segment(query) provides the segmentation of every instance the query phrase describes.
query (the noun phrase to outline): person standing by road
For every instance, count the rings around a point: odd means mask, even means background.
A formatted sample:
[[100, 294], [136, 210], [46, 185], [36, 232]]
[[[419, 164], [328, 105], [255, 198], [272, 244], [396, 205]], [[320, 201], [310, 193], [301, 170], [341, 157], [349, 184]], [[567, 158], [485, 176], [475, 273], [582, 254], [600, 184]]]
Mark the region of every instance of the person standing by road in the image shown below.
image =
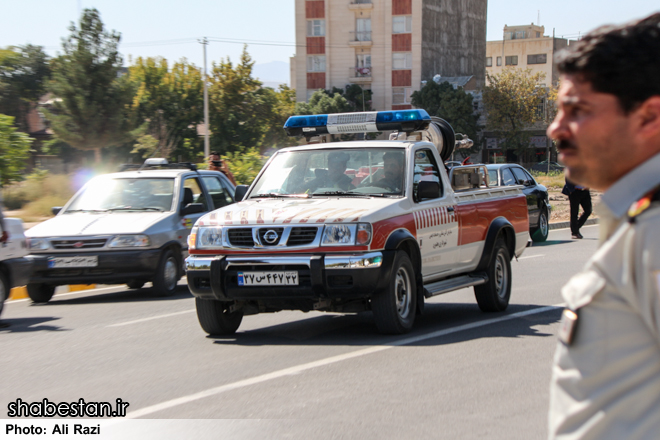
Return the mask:
[[[582, 239], [583, 237], [580, 232], [581, 227], [585, 224], [592, 211], [592, 203], [590, 191], [587, 187], [574, 184], [567, 179], [565, 179], [565, 185], [561, 193], [569, 197], [570, 207], [570, 226], [573, 239]], [[582, 215], [578, 216], [580, 205], [583, 209]]]
[[550, 387], [549, 439], [657, 439], [660, 434], [660, 233], [660, 73], [660, 12], [641, 20], [616, 27], [611, 26], [598, 28], [559, 54], [556, 59], [561, 76], [557, 116], [548, 129], [548, 136], [556, 140], [560, 159], [567, 167], [566, 177], [577, 184], [605, 192], [598, 207], [601, 241], [600, 247], [581, 272], [572, 278], [561, 291], [567, 306], [562, 315]]
[[209, 155], [208, 169], [213, 171], [217, 171], [221, 172], [226, 175], [231, 182], [235, 185], [237, 184], [233, 175], [229, 169], [225, 160], [221, 160], [219, 153], [213, 150]]

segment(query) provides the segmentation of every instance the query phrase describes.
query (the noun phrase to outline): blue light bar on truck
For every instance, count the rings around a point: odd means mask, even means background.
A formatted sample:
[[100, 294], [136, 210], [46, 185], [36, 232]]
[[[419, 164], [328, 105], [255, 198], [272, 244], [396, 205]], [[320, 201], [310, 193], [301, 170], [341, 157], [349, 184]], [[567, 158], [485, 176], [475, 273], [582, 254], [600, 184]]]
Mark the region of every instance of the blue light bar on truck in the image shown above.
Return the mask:
[[317, 115], [290, 116], [283, 127], [289, 136], [299, 136], [303, 135], [307, 137], [326, 134], [360, 133], [386, 131], [394, 131], [410, 132], [425, 129], [432, 121], [426, 110], [414, 109], [411, 110], [344, 113]]

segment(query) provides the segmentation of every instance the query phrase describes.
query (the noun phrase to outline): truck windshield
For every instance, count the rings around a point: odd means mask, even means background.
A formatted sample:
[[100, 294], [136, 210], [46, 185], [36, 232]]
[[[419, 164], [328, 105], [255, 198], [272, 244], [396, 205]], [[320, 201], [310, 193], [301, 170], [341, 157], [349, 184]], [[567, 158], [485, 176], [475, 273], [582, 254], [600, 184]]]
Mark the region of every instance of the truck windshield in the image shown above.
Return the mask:
[[259, 178], [250, 194], [250, 198], [305, 195], [310, 197], [323, 196], [403, 196], [405, 186], [405, 150], [401, 148], [357, 148], [290, 151], [277, 154]]
[[83, 212], [130, 211], [168, 211], [172, 210], [174, 179], [170, 178], [142, 178], [138, 179], [120, 178], [98, 178], [89, 182], [83, 192], [79, 193], [68, 207], [64, 213]]

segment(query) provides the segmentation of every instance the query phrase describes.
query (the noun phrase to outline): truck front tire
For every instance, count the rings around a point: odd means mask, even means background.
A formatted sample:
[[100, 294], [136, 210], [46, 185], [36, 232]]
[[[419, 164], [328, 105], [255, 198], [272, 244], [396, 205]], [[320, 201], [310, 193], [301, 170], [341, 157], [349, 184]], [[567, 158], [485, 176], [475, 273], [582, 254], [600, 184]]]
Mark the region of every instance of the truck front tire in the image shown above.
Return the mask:
[[482, 285], [478, 285], [474, 287], [475, 294], [479, 308], [485, 312], [495, 312], [504, 311], [508, 307], [511, 290], [511, 274], [510, 255], [505, 241], [502, 237], [498, 237], [495, 244], [489, 264], [487, 268], [488, 281]]
[[401, 334], [406, 333], [412, 329], [415, 320], [417, 295], [414, 268], [408, 255], [403, 251], [397, 251], [394, 261], [388, 287], [385, 291], [377, 294], [371, 299], [372, 310], [377, 327], [380, 332], [386, 334]]
[[243, 316], [243, 311], [241, 310], [230, 312], [229, 308], [231, 304], [215, 300], [195, 298], [195, 302], [198, 319], [202, 329], [210, 335], [229, 335], [234, 334], [241, 324]]
[[48, 285], [44, 284], [27, 284], [27, 291], [28, 295], [34, 303], [45, 303], [49, 302], [53, 295], [55, 290], [55, 286]]

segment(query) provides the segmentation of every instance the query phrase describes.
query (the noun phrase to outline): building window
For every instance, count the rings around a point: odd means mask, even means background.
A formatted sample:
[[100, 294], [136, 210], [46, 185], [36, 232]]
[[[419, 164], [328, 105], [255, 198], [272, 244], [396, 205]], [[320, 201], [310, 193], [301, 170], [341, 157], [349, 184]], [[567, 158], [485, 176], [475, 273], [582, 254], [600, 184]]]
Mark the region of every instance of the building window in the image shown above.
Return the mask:
[[371, 41], [371, 18], [360, 18], [356, 20], [356, 41]]
[[404, 88], [392, 88], [392, 105], [399, 105], [410, 104], [411, 100], [412, 88], [408, 87]]
[[393, 16], [392, 27], [392, 34], [407, 33], [412, 33], [412, 16]]
[[536, 32], [536, 38], [540, 38], [541, 36], [540, 32]]
[[524, 31], [516, 31], [515, 34], [514, 39], [525, 39], [526, 37], [526, 32]]
[[307, 20], [307, 37], [325, 36], [325, 19], [318, 19], [314, 20]]
[[371, 55], [369, 54], [358, 54], [356, 57], [356, 67], [359, 68], [370, 68], [371, 66]]
[[486, 67], [492, 67], [492, 57], [486, 57]]
[[502, 66], [502, 57], [497, 57], [496, 60], [496, 65], [498, 66]]
[[313, 55], [307, 57], [307, 72], [325, 72], [326, 68], [326, 59], [325, 55]]
[[518, 65], [518, 56], [506, 56], [505, 59], [505, 65], [509, 66], [510, 65]]
[[546, 64], [547, 62], [547, 55], [545, 54], [537, 54], [533, 55], [528, 55], [527, 58], [527, 64]]
[[393, 53], [393, 59], [392, 68], [393, 70], [408, 69], [412, 69], [412, 53], [406, 52], [400, 53]]

